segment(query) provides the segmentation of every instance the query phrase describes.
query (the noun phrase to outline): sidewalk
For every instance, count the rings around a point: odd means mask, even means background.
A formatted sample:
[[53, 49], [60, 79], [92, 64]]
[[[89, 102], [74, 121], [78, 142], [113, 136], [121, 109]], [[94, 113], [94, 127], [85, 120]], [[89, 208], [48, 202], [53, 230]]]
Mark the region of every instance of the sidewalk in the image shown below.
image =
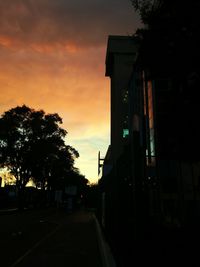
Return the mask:
[[101, 230], [93, 213], [86, 211], [78, 211], [69, 215], [63, 214], [57, 221], [58, 226], [44, 238], [39, 241], [31, 248], [27, 249], [27, 252], [15, 261], [10, 267], [60, 267], [106, 267], [114, 267], [115, 265], [111, 255], [102, 235]]

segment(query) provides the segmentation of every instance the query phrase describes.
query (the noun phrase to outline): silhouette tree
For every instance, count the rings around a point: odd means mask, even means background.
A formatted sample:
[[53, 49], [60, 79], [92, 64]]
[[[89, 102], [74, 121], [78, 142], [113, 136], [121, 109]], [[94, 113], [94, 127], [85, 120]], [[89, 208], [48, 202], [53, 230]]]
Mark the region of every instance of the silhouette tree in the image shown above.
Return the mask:
[[65, 184], [66, 176], [69, 180], [69, 174], [73, 172], [74, 170], [74, 162], [75, 158], [79, 157], [78, 153], [75, 149], [70, 146], [65, 145], [61, 147], [56, 151], [55, 150], [53, 155], [53, 153], [49, 155], [49, 159], [48, 163], [49, 163], [48, 169], [49, 175], [46, 182], [48, 189], [54, 189], [52, 190], [59, 189], [63, 189], [63, 188]]
[[[195, 0], [189, 2], [181, 2], [177, 0], [172, 1], [162, 0], [147, 0], [143, 1], [131, 0], [134, 7], [139, 13], [146, 27], [139, 29], [136, 33], [140, 42], [140, 48], [138, 62], [143, 70], [148, 70], [149, 79], [155, 80], [158, 79], [166, 79], [170, 80], [170, 104], [171, 112], [168, 112], [168, 116], [165, 120], [164, 127], [173, 129], [173, 137], [171, 141], [173, 144], [174, 153], [174, 157], [190, 160], [195, 160], [199, 159], [199, 153], [200, 143], [198, 137], [200, 133], [197, 127], [197, 123], [199, 116], [199, 93], [200, 69], [199, 65], [200, 53], [199, 47], [200, 45], [199, 34], [200, 22], [199, 18], [200, 2]], [[162, 131], [169, 135], [167, 129], [163, 127]], [[160, 120], [156, 125], [160, 128], [162, 123]]]
[[200, 23], [199, 16], [200, 4], [198, 0], [191, 0], [189, 5], [188, 2], [181, 2], [177, 0], [173, 1], [161, 0], [131, 0], [134, 7], [139, 13], [143, 22], [147, 27], [138, 30], [137, 33], [141, 40], [142, 61], [144, 65], [154, 71], [160, 71], [167, 72], [176, 76], [178, 75], [178, 79], [181, 78], [190, 72], [199, 65], [199, 50], [198, 48], [200, 44], [198, 36], [199, 36], [199, 29]]
[[66, 137], [67, 131], [61, 128], [60, 125], [62, 121], [58, 114], [47, 114], [42, 110], [36, 111], [24, 105], [23, 106], [10, 109], [3, 114], [0, 119], [0, 167], [7, 167], [16, 179], [16, 186], [18, 191], [19, 201], [19, 206], [22, 206], [23, 200], [24, 189], [28, 182], [32, 179], [36, 185], [43, 188], [48, 187], [53, 184], [52, 179], [56, 177], [61, 177], [57, 173], [71, 170], [73, 167], [74, 159], [79, 156], [77, 151], [73, 148], [65, 144], [64, 138]]
[[160, 12], [160, 10], [162, 6], [164, 1], [160, 0], [131, 0], [132, 4], [136, 11], [138, 11], [140, 15], [141, 19], [143, 23], [147, 24], [151, 21], [152, 17], [156, 15], [157, 12]]
[[168, 27], [178, 26], [174, 25], [174, 21], [179, 21], [179, 26], [192, 26], [199, 24], [198, 14], [199, 12], [199, 0], [191, 0], [190, 3], [177, 0], [172, 1], [164, 0], [130, 0], [134, 8], [140, 15], [142, 22], [147, 25], [150, 26], [154, 24], [154, 27], [157, 23], [157, 27], [160, 27], [163, 20], [164, 21], [169, 20]]
[[[89, 185], [88, 184], [89, 181], [81, 174], [77, 168], [73, 168], [72, 170], [65, 174], [63, 181], [65, 189], [66, 188], [71, 187], [71, 186], [76, 188], [76, 193], [73, 197], [73, 204], [74, 208], [79, 207], [83, 204], [86, 204], [86, 197], [87, 199]], [[65, 195], [67, 200], [68, 197], [70, 197], [69, 195]]]
[[64, 176], [64, 181], [65, 185], [76, 185], [78, 189], [79, 192], [82, 193], [84, 192], [86, 187], [88, 183], [88, 181], [85, 177], [84, 175], [80, 174], [79, 169], [78, 169], [74, 167], [67, 173], [66, 174], [65, 178]]

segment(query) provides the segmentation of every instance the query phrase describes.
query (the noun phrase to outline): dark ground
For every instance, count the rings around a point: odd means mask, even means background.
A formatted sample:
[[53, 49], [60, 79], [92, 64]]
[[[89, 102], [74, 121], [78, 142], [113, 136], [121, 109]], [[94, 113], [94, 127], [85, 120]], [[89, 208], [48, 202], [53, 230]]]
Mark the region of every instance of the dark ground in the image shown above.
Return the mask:
[[181, 229], [159, 229], [157, 228], [144, 234], [141, 238], [138, 238], [138, 241], [134, 240], [134, 234], [131, 227], [130, 228], [124, 225], [123, 231], [119, 231], [115, 236], [112, 241], [109, 242], [115, 259], [117, 263], [117, 267], [128, 267], [132, 266], [137, 267], [149, 266], [160, 267], [180, 267], [184, 266], [195, 267], [200, 266], [200, 230], [198, 226], [189, 226]]
[[[70, 214], [63, 210], [50, 209], [24, 211], [20, 213], [15, 211], [8, 214], [2, 213], [0, 217], [0, 267], [60, 267], [102, 267], [102, 259], [98, 243], [98, 237], [93, 212], [85, 210], [76, 211]], [[200, 252], [200, 233], [199, 224], [194, 225], [189, 225], [185, 228], [173, 229], [160, 229], [156, 228], [146, 232], [138, 241], [134, 241], [134, 233], [131, 225], [122, 225], [121, 231], [116, 232], [112, 240], [106, 237], [108, 243], [109, 243], [116, 262], [116, 267], [139, 267], [151, 265], [155, 267], [194, 266], [200, 266], [200, 261], [199, 256]]]
[[47, 210], [29, 211], [25, 211], [21, 213], [17, 212], [5, 215], [0, 215], [0, 267], [23, 267], [27, 266], [31, 267], [35, 266], [40, 267], [52, 267], [56, 266], [60, 267], [64, 266], [73, 267], [101, 267], [101, 259], [99, 250], [94, 218], [91, 212], [85, 211], [77, 211], [71, 214], [68, 214], [64, 211], [53, 209], [45, 209]]

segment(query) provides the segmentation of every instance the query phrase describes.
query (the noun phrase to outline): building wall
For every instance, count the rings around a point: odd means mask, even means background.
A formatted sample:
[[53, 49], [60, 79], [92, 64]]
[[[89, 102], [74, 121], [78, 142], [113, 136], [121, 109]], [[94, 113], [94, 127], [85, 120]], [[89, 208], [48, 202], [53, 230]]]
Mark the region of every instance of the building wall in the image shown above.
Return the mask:
[[111, 79], [111, 144], [113, 155], [114, 163], [117, 160], [123, 151], [124, 141], [124, 134], [123, 130], [125, 129], [126, 120], [128, 115], [128, 105], [125, 99], [128, 91], [128, 82], [130, 78], [132, 71], [132, 66], [134, 58], [133, 55], [116, 54], [114, 57], [114, 64], [113, 73]]
[[131, 37], [109, 36], [108, 43], [106, 61], [106, 76], [109, 76], [111, 81], [111, 141], [111, 145], [113, 162], [115, 163], [122, 153], [124, 144], [124, 129], [127, 118], [128, 112], [128, 104], [126, 100], [127, 96], [128, 89], [128, 85], [131, 75], [133, 68], [133, 64], [136, 58], [137, 47], [133, 38]]

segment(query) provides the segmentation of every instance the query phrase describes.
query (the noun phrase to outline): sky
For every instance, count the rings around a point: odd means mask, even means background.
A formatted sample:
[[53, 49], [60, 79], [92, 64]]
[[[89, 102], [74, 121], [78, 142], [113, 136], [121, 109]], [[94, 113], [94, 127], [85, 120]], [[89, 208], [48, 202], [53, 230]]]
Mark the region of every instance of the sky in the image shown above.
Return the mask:
[[79, 151], [80, 156], [75, 165], [86, 178], [92, 183], [96, 182], [98, 178], [97, 169], [97, 159], [98, 151], [104, 156], [110, 141], [110, 83], [109, 78], [105, 76], [105, 60], [108, 35], [132, 35], [140, 25], [139, 17], [135, 12], [129, 0], [5, 0], [0, 0], [0, 114], [11, 108], [24, 104], [36, 110], [42, 109], [47, 113], [58, 113], [63, 120], [61, 127], [67, 130], [66, 143]]

